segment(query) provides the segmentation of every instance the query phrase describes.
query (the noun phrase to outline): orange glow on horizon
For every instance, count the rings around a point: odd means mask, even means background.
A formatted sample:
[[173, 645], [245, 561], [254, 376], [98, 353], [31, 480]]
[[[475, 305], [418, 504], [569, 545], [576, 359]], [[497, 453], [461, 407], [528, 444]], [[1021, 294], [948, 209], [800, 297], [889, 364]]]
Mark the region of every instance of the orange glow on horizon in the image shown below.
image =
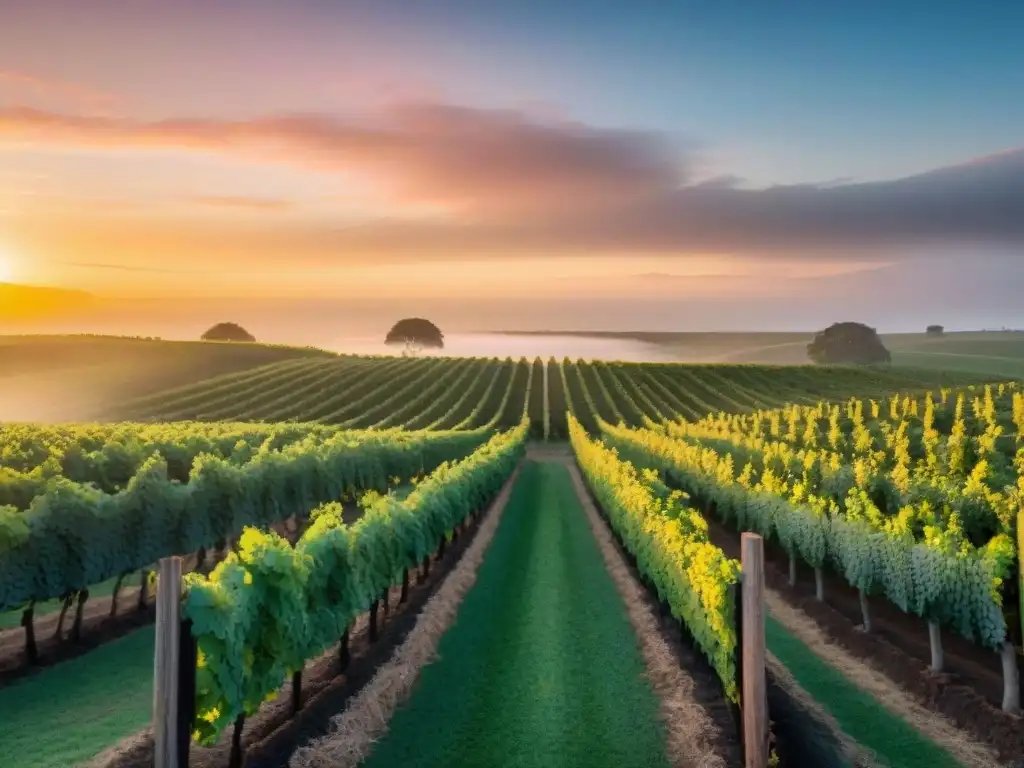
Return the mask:
[[[482, 253], [475, 258], [450, 258], [445, 260], [373, 262], [369, 256], [354, 263], [338, 263], [297, 252], [288, 264], [282, 264], [275, 253], [227, 251], [183, 252], [179, 258], [161, 258], [162, 254], [127, 260], [95, 248], [77, 250], [81, 260], [34, 258], [16, 282], [86, 291], [102, 299], [231, 298], [360, 298], [370, 295], [385, 299], [556, 299], [560, 297], [633, 298], [767, 297], [812, 281], [824, 281], [890, 266], [853, 260], [823, 264], [799, 259], [781, 258], [765, 261], [726, 254], [632, 255], [627, 258], [583, 255], [513, 256]], [[0, 260], [0, 282], [12, 262]], [[146, 243], [139, 243], [135, 252], [147, 252]]]

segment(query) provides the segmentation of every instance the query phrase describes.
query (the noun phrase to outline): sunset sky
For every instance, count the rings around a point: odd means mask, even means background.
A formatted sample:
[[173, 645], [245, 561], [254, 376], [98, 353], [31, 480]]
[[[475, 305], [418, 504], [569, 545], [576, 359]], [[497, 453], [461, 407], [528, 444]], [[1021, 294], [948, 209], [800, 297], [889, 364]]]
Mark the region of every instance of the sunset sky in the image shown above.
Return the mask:
[[650, 327], [653, 307], [689, 306], [671, 321], [715, 327], [804, 327], [840, 310], [882, 327], [914, 326], [944, 310], [949, 326], [1024, 325], [1024, 4], [1017, 2], [634, 2], [251, 0], [0, 0], [0, 280], [78, 288], [120, 298], [385, 299], [435, 306], [461, 300], [465, 325], [514, 322], [516, 302], [540, 312], [518, 326]]

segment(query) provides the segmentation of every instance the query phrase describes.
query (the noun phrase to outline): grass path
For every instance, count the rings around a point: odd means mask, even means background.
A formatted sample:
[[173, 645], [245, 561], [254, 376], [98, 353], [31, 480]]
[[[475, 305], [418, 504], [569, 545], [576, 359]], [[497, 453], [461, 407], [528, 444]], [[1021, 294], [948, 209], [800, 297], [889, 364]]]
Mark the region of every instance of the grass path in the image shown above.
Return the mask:
[[831, 716], [846, 735], [877, 756], [878, 764], [908, 768], [990, 768], [998, 763], [996, 752], [987, 745], [974, 741], [947, 719], [927, 709], [881, 672], [851, 655], [827, 637], [810, 618], [769, 591], [766, 633], [768, 649], [788, 670], [797, 683]]
[[846, 677], [812, 652], [796, 637], [770, 615], [766, 619], [766, 636], [768, 648], [790, 672], [804, 690], [820, 703], [837, 721], [845, 733], [882, 759], [883, 763], [901, 768], [960, 768], [962, 764], [910, 725], [881, 706], [877, 700], [851, 683]]
[[6, 768], [68, 768], [90, 758], [121, 739], [146, 727], [151, 719], [154, 639], [152, 626], [106, 644], [83, 656], [44, 670], [37, 675], [0, 689], [0, 745], [3, 749], [0, 764]]
[[657, 706], [624, 606], [608, 574], [564, 465], [530, 463], [524, 468], [476, 582], [463, 604], [456, 622], [440, 641], [438, 661], [424, 669], [414, 697], [392, 720], [390, 730], [365, 763], [368, 768], [436, 768], [453, 765], [498, 768], [548, 768], [553, 765], [619, 768], [668, 766]]

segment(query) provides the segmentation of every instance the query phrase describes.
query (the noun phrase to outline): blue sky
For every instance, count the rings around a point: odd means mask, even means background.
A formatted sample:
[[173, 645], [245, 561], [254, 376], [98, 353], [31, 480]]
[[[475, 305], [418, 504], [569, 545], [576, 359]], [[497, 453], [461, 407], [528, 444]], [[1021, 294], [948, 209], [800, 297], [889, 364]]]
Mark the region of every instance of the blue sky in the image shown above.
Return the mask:
[[[587, 123], [668, 131], [707, 146], [719, 169], [762, 184], [894, 178], [1019, 145], [1024, 129], [1024, 3], [876, 2], [599, 2], [582, 0], [499, 2], [416, 1], [219, 2], [133, 3], [98, 0], [88, 3], [4, 0], [0, 7], [0, 69], [57, 77], [139, 96], [151, 113], [174, 108], [191, 112], [234, 107], [236, 113], [264, 108], [319, 109], [330, 88], [312, 88], [316, 71], [339, 77], [390, 56], [389, 70], [431, 81], [452, 97], [484, 106], [506, 106], [513, 101], [548, 103]], [[149, 54], [161, 58], [141, 70], [129, 63]], [[250, 63], [261, 76], [246, 82]], [[62, 51], [45, 44], [59, 39]], [[264, 51], [263, 64], [251, 60]]]
[[393, 27], [412, 25], [447, 49], [453, 67], [484, 75], [465, 86], [468, 97], [500, 104], [510, 91], [560, 106], [583, 121], [672, 131], [708, 144], [736, 162], [735, 172], [759, 184], [824, 181], [845, 176], [865, 180], [902, 176], [1019, 145], [1024, 128], [1024, 3], [823, 2], [585, 2], [427, 2], [412, 5], [374, 14]]

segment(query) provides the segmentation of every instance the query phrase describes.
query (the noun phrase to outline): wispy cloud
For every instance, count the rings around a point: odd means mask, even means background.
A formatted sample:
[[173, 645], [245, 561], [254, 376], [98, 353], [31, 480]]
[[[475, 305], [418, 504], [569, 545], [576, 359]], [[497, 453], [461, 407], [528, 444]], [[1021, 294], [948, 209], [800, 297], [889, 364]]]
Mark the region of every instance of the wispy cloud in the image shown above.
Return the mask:
[[744, 183], [745, 179], [739, 176], [732, 174], [722, 174], [701, 181], [693, 185], [698, 188], [717, 189], [729, 189], [737, 187]]
[[69, 146], [109, 150], [147, 148], [244, 154], [258, 161], [293, 163], [319, 171], [361, 177], [396, 198], [413, 202], [445, 203], [474, 212], [507, 212], [510, 208], [537, 210], [556, 204], [563, 208], [622, 203], [670, 190], [687, 178], [686, 156], [657, 134], [592, 128], [571, 122], [543, 123], [519, 112], [474, 109], [440, 104], [417, 104], [394, 107], [371, 115], [346, 119], [324, 116], [274, 116], [241, 121], [176, 119], [152, 122], [73, 115], [22, 108], [0, 110], [0, 143], [36, 146]]
[[[562, 254], [612, 252], [787, 254], [849, 259], [850, 252], [961, 243], [1021, 246], [1024, 242], [1024, 148], [893, 181], [852, 184], [839, 179], [828, 183], [744, 189], [732, 175], [694, 183], [701, 158], [695, 146], [679, 146], [661, 134], [601, 128], [512, 111], [417, 103], [354, 116], [271, 116], [240, 121], [177, 119], [154, 122], [71, 115], [28, 109], [0, 109], [0, 144], [108, 149], [158, 148], [243, 155], [255, 162], [289, 163], [320, 172], [360, 177], [397, 203], [440, 206], [447, 214], [416, 221], [383, 219], [341, 229], [325, 225], [305, 230], [281, 232], [293, 249], [311, 245], [340, 254], [355, 252], [434, 254], [545, 251]], [[248, 198], [210, 197], [206, 205], [283, 209], [282, 201], [255, 201]], [[264, 231], [253, 237], [265, 243]]]

